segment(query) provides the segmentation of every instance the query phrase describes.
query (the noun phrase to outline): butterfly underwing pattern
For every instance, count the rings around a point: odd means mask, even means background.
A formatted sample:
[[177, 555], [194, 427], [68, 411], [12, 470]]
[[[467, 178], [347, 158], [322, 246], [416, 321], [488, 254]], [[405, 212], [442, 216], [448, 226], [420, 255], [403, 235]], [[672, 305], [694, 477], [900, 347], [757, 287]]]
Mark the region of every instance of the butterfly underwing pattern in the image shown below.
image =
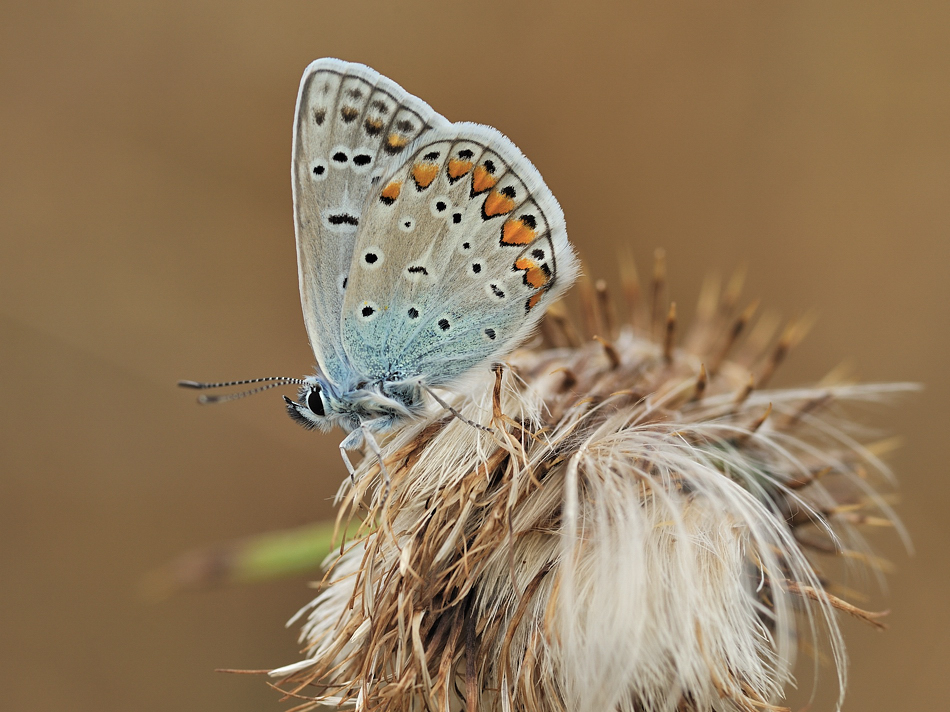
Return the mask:
[[[298, 95], [293, 135], [292, 180], [299, 283], [305, 326], [317, 363], [315, 375], [304, 379], [260, 379], [301, 384], [297, 400], [286, 399], [289, 415], [308, 428], [340, 427], [348, 433], [340, 448], [352, 476], [353, 472], [345, 451], [365, 443], [379, 454], [374, 436], [426, 412], [428, 396], [446, 405], [431, 389], [451, 390], [467, 374], [505, 357], [534, 330], [546, 310], [576, 279], [579, 264], [568, 241], [562, 210], [535, 167], [508, 138], [492, 127], [470, 123], [452, 123], [392, 81], [364, 65], [326, 58], [314, 61], [304, 72]], [[222, 385], [184, 382], [193, 388]]]

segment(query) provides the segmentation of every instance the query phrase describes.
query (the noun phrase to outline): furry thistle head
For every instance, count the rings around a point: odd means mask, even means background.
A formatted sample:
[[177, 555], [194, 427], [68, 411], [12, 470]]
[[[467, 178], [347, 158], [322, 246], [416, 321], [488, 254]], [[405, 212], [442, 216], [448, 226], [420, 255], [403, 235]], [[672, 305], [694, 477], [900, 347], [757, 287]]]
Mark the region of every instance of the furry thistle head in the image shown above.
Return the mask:
[[[303, 710], [330, 703], [368, 710], [477, 710], [661, 712], [776, 709], [792, 679], [795, 652], [805, 640], [828, 640], [843, 689], [845, 659], [835, 615], [840, 609], [878, 625], [873, 616], [834, 596], [814, 560], [814, 552], [857, 556], [865, 551], [856, 524], [893, 520], [866, 480], [867, 473], [887, 469], [868, 448], [857, 443], [839, 407], [849, 401], [876, 399], [902, 386], [825, 385], [793, 390], [763, 390], [772, 374], [803, 330], [792, 325], [773, 343], [765, 323], [740, 343], [755, 306], [736, 314], [738, 288], [706, 290], [695, 323], [677, 348], [675, 307], [663, 303], [663, 270], [657, 269], [647, 306], [633, 278], [625, 281], [631, 319], [617, 330], [602, 282], [582, 294], [586, 328], [595, 338], [583, 341], [563, 312], [550, 311], [540, 340], [472, 386], [457, 405], [464, 416], [492, 426], [489, 434], [444, 414], [400, 431], [382, 450], [393, 481], [384, 499], [376, 458], [364, 459], [356, 484], [341, 489], [341, 519], [361, 519], [356, 536], [331, 558], [323, 592], [303, 611], [305, 660], [272, 672]], [[883, 510], [883, 519], [865, 514], [867, 508]]]

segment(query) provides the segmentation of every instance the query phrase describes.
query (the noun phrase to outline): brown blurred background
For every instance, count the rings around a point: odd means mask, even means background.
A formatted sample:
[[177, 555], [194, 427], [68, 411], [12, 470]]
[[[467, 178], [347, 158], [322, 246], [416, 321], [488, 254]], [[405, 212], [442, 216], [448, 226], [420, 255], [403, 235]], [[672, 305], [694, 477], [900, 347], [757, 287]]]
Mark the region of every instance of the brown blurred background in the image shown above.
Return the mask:
[[547, 2], [525, 3], [201, 2], [4, 2], [0, 19], [0, 543], [1, 708], [13, 710], [281, 710], [261, 678], [215, 674], [215, 667], [263, 668], [294, 661], [296, 631], [281, 626], [310, 597], [305, 578], [188, 595], [160, 604], [143, 603], [138, 586], [145, 573], [192, 546], [331, 517], [330, 499], [345, 471], [335, 450], [341, 435], [308, 434], [288, 420], [277, 394], [201, 409], [174, 381], [305, 374], [312, 364], [298, 303], [289, 176], [291, 129], [298, 78], [310, 60], [327, 55], [368, 63], [452, 119], [490, 123], [510, 135], [537, 165], [561, 202], [590, 274], [612, 278], [618, 246], [629, 242], [643, 264], [658, 246], [667, 250], [672, 293], [688, 315], [703, 274], [749, 264], [747, 294], [785, 316], [816, 308], [821, 320], [784, 369], [778, 385], [807, 384], [848, 358], [864, 380], [922, 381], [927, 390], [876, 412], [874, 423], [907, 436], [905, 446], [890, 458], [903, 486], [900, 510], [918, 549], [909, 558], [890, 532], [874, 538], [897, 566], [887, 594], [874, 595], [867, 606], [892, 609], [886, 634], [847, 623], [853, 674], [846, 710], [943, 709], [950, 694], [947, 437], [950, 213], [950, 8], [947, 2]]

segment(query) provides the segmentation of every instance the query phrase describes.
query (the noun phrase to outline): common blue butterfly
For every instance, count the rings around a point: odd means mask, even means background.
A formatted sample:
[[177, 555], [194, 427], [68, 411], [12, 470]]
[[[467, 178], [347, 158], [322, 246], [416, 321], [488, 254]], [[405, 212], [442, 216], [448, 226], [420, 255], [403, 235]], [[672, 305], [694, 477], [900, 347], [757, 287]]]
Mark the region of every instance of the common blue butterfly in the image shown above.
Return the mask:
[[[432, 389], [450, 389], [468, 373], [508, 354], [534, 330], [546, 309], [577, 278], [578, 262], [568, 241], [562, 210], [536, 169], [508, 138], [492, 127], [471, 123], [452, 123], [392, 81], [364, 65], [326, 58], [314, 61], [303, 74], [295, 111], [292, 176], [299, 285], [306, 329], [317, 363], [316, 374], [305, 379], [275, 378], [220, 384], [181, 382], [184, 386], [204, 388], [270, 381], [261, 389], [296, 382], [300, 387], [297, 401], [285, 397], [289, 415], [303, 426], [327, 430], [336, 425], [349, 433], [339, 446], [351, 475], [353, 470], [345, 451], [366, 443], [379, 455], [374, 437], [426, 412], [425, 393], [449, 407]], [[205, 402], [229, 398], [204, 397]]]

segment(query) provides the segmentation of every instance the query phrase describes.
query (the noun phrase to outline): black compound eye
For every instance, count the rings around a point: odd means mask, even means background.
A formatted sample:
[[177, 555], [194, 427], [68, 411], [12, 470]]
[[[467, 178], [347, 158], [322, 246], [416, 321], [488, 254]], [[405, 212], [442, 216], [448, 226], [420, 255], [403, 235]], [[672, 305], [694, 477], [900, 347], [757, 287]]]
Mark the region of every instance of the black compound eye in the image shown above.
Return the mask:
[[309, 409], [318, 416], [325, 416], [325, 411], [321, 395], [321, 391], [319, 387], [316, 387], [307, 394], [306, 403]]

